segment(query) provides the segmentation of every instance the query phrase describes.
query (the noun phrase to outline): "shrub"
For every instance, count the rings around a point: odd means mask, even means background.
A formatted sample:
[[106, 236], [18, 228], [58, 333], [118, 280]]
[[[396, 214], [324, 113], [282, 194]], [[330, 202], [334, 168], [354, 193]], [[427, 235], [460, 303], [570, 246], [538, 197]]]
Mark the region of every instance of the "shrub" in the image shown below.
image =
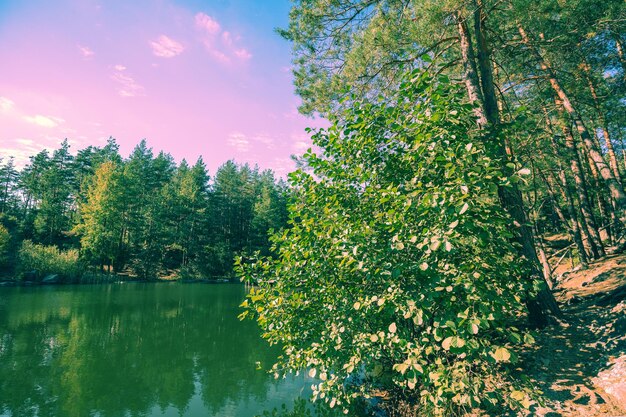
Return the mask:
[[50, 274], [59, 274], [65, 282], [78, 282], [83, 275], [86, 269], [84, 263], [80, 260], [78, 251], [74, 249], [66, 250], [61, 250], [55, 246], [47, 246], [33, 243], [29, 239], [23, 242], [18, 254], [18, 275], [22, 280], [29, 271], [36, 271], [36, 277], [38, 281]]
[[257, 319], [266, 339], [285, 348], [274, 369], [277, 375], [304, 370], [319, 380], [313, 396], [347, 412], [355, 398], [370, 398], [380, 393], [424, 415], [456, 415], [478, 407], [493, 414], [531, 406], [532, 390], [511, 375], [510, 365], [516, 361], [515, 346], [533, 341], [510, 324], [524, 314], [524, 296], [533, 289], [521, 274], [523, 266], [512, 243], [512, 221], [498, 203], [497, 188], [510, 182], [500, 170], [501, 162], [490, 157], [494, 152], [484, 146], [470, 106], [463, 102], [463, 94], [445, 78], [414, 72], [407, 77], [393, 101], [370, 104], [357, 103], [328, 129], [317, 132], [312, 139], [324, 154], [306, 153], [303, 160], [312, 173], [299, 170], [289, 176], [294, 189], [289, 228], [273, 237], [277, 257], [237, 266], [242, 278], [261, 282], [259, 288], [249, 293], [242, 316], [249, 315]]

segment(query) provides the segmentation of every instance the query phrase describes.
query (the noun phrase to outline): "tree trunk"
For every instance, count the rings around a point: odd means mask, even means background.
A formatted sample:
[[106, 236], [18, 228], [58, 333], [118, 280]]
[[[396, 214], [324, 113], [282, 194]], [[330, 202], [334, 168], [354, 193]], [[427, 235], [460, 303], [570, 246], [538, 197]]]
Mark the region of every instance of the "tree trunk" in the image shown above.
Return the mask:
[[582, 226], [587, 232], [593, 257], [597, 258], [605, 256], [604, 250], [602, 245], [594, 215], [592, 211], [584, 173], [574, 138], [571, 130], [566, 121], [563, 125], [563, 130], [565, 137], [565, 144], [569, 154], [570, 162], [570, 167], [574, 180], [576, 192], [579, 197], [579, 203], [582, 215], [583, 222]]
[[610, 167], [616, 179], [621, 183], [621, 177], [619, 172], [617, 159], [607, 126], [605, 116], [599, 101], [591, 73], [589, 64], [585, 62], [582, 64], [585, 75], [594, 106], [605, 143], [609, 160]]
[[483, 127], [487, 126], [487, 118], [484, 109], [482, 105], [483, 99], [479, 84], [479, 80], [475, 63], [475, 57], [470, 34], [466, 20], [461, 16], [460, 12], [457, 12], [457, 25], [459, 33], [459, 37], [463, 66], [463, 77], [470, 102], [476, 104], [474, 111], [479, 125]]
[[[482, 30], [484, 16], [479, 0], [477, 10], [473, 18], [481, 21], [474, 24], [478, 41], [477, 45], [479, 49], [482, 89], [478, 77], [470, 33], [466, 21], [457, 13], [457, 25], [464, 71], [464, 79], [470, 101], [476, 105], [476, 113], [478, 124], [489, 130], [497, 130], [499, 122], [499, 115], [493, 80], [493, 75], [491, 71], [490, 54], [484, 30]], [[544, 326], [548, 323], [550, 313], [558, 317], [563, 316], [543, 276], [542, 271], [535, 247], [532, 231], [528, 224], [521, 193], [516, 185], [506, 187], [499, 187], [498, 192], [502, 206], [511, 216], [518, 229], [518, 241], [521, 246], [520, 254], [527, 260], [530, 267], [529, 280], [539, 279], [544, 283], [536, 298], [526, 300], [528, 309], [530, 322], [536, 326]], [[491, 142], [492, 148], [505, 166], [508, 161], [507, 148], [506, 143], [492, 132], [486, 136]], [[483, 99], [486, 94], [490, 96], [487, 100]], [[487, 69], [483, 74], [482, 69]]]
[[548, 76], [550, 84], [557, 95], [563, 108], [567, 111], [574, 123], [578, 132], [582, 139], [583, 144], [608, 187], [617, 206], [622, 212], [626, 207], [626, 194], [609, 167], [604, 160], [596, 144], [591, 137], [579, 114], [574, 107], [565, 91], [558, 80], [555, 72], [545, 57], [534, 45], [521, 25], [518, 25], [518, 29], [524, 43], [538, 60], [541, 68]]
[[[588, 265], [588, 261], [586, 249], [581, 231], [582, 227], [580, 226], [577, 213], [573, 199], [569, 190], [569, 185], [564, 171], [559, 162], [557, 166], [558, 176], [562, 186], [558, 188], [562, 197], [566, 204], [568, 215], [568, 219], [566, 219], [566, 224], [570, 230], [574, 241], [578, 249], [582, 266], [586, 268]], [[555, 200], [552, 189], [556, 182], [551, 173], [545, 178], [549, 193], [553, 196], [553, 200]], [[553, 150], [555, 151], [555, 155], [559, 155], [556, 151], [556, 143], [552, 137]], [[588, 238], [586, 231], [585, 232], [585, 238]]]
[[624, 49], [624, 47], [618, 34], [614, 34], [614, 39], [615, 39], [617, 55], [623, 70], [623, 77], [626, 78], [626, 59]]

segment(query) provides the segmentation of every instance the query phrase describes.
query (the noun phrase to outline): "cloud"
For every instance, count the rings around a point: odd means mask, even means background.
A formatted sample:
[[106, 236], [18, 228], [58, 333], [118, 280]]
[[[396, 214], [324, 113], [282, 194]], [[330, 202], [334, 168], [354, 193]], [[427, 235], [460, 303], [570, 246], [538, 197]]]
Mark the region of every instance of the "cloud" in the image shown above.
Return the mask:
[[158, 57], [169, 58], [175, 57], [183, 52], [185, 48], [182, 44], [162, 34], [156, 41], [151, 41], [150, 44], [152, 48], [154, 55]]
[[265, 146], [268, 149], [274, 149], [276, 148], [275, 143], [275, 139], [267, 134], [262, 133], [255, 136], [251, 139], [254, 141]]
[[200, 12], [196, 14], [194, 19], [196, 28], [201, 32], [201, 40], [209, 54], [216, 60], [224, 64], [227, 64], [236, 61], [243, 62], [249, 60], [252, 56], [251, 52], [247, 49], [236, 44], [241, 38], [238, 36], [233, 36], [231, 32], [224, 30], [218, 21], [212, 17]]
[[229, 31], [224, 31], [222, 34], [222, 41], [225, 45], [230, 47], [233, 45], [233, 41], [232, 36]]
[[15, 140], [18, 144], [19, 143], [26, 146], [35, 144], [33, 143], [35, 142], [31, 139], [25, 138], [18, 138]]
[[79, 45], [78, 44], [78, 48], [84, 58], [89, 58], [96, 54], [88, 47]]
[[227, 139], [229, 145], [233, 147], [239, 152], [247, 152], [250, 147], [250, 142], [247, 137], [242, 133], [238, 132], [234, 132], [229, 135], [228, 140]]
[[291, 135], [292, 143], [292, 148], [293, 152], [297, 154], [301, 154], [308, 150], [312, 145], [311, 141], [307, 135], [301, 134]]
[[212, 17], [200, 12], [195, 15], [195, 23], [196, 27], [212, 35], [216, 35], [220, 32], [221, 28], [220, 24]]
[[3, 111], [8, 111], [14, 108], [15, 104], [13, 101], [8, 98], [0, 96], [0, 110]]
[[275, 158], [272, 163], [272, 170], [279, 176], [284, 178], [290, 172], [294, 171], [296, 165], [293, 159], [285, 157]]
[[44, 127], [50, 128], [55, 127], [64, 122], [64, 119], [59, 118], [51, 116], [36, 115], [34, 116], [23, 116], [23, 119], [29, 123], [38, 125]]
[[119, 84], [118, 95], [125, 97], [134, 97], [139, 96], [144, 94], [144, 87], [138, 83], [129, 75], [125, 73], [126, 67], [119, 65], [115, 65], [116, 72], [110, 77]]
[[251, 58], [253, 56], [252, 55], [248, 50], [244, 48], [241, 48], [234, 51], [235, 56], [243, 60], [247, 60]]

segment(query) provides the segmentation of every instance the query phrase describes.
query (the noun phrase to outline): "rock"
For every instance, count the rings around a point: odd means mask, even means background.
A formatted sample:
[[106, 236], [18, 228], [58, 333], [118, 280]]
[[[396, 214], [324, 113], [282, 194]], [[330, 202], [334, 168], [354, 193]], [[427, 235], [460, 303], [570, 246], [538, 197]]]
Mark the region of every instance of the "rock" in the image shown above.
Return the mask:
[[613, 398], [619, 406], [626, 409], [626, 354], [616, 359], [610, 368], [599, 373], [597, 377], [593, 379], [594, 384], [602, 389]]
[[50, 274], [43, 278], [42, 283], [43, 284], [56, 284], [61, 282], [60, 276], [57, 274]]

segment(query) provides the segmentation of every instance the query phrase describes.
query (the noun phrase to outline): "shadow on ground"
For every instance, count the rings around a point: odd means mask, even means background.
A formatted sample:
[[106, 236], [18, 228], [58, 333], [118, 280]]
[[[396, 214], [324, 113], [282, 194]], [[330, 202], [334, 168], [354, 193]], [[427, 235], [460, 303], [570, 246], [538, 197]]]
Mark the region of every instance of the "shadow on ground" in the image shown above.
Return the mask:
[[618, 255], [592, 265], [586, 271], [578, 271], [567, 276], [558, 284], [556, 295], [562, 306], [566, 323], [545, 328], [537, 338], [536, 348], [525, 355], [523, 366], [539, 389], [543, 391], [548, 403], [536, 410], [534, 415], [549, 417], [565, 416], [570, 417], [621, 416], [626, 414], [626, 343], [626, 256]]

